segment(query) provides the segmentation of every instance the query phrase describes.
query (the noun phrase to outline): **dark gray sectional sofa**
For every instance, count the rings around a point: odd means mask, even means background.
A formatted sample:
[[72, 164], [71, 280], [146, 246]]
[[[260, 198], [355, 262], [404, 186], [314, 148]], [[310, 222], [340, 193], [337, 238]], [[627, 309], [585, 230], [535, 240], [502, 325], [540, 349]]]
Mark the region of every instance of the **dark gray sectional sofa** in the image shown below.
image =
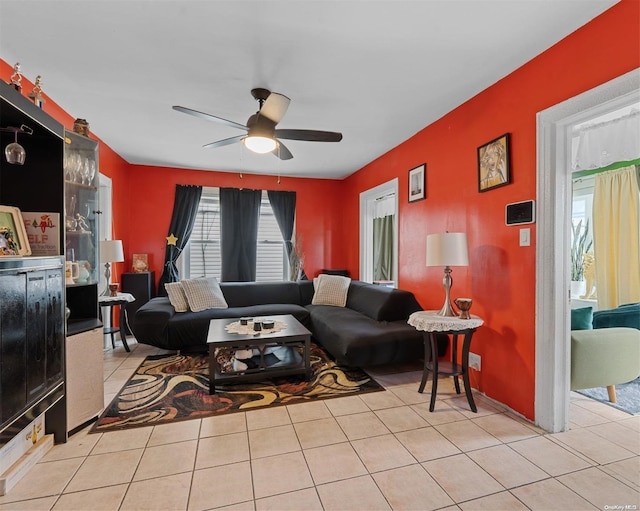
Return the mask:
[[291, 314], [311, 331], [314, 339], [328, 351], [339, 364], [360, 367], [417, 360], [424, 356], [422, 334], [406, 323], [410, 314], [422, 309], [413, 294], [407, 291], [379, 286], [352, 280], [348, 291], [346, 307], [311, 304], [314, 292], [313, 283], [309, 281], [257, 283], [219, 283], [229, 308], [217, 308], [196, 312], [177, 313], [166, 297], [155, 297], [137, 310], [134, 323], [134, 333], [138, 342], [172, 350], [205, 350], [208, 327], [210, 319], [250, 317]]

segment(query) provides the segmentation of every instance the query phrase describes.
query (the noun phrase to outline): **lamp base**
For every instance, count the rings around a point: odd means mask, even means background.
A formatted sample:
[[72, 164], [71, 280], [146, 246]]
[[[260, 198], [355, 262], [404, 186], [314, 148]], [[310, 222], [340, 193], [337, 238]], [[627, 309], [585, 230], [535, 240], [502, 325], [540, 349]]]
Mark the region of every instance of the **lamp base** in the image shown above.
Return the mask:
[[110, 296], [110, 291], [109, 287], [111, 274], [110, 267], [110, 263], [105, 263], [105, 270], [104, 277], [105, 275], [106, 284], [104, 289], [100, 296]]
[[451, 305], [448, 301], [446, 301], [441, 310], [437, 312], [437, 315], [447, 317], [457, 317], [458, 315], [453, 309]]
[[443, 284], [445, 291], [445, 299], [444, 304], [440, 311], [437, 314], [441, 316], [449, 317], [453, 317], [457, 316], [452, 307], [450, 299], [450, 290], [452, 286], [451, 268], [447, 265], [444, 270]]

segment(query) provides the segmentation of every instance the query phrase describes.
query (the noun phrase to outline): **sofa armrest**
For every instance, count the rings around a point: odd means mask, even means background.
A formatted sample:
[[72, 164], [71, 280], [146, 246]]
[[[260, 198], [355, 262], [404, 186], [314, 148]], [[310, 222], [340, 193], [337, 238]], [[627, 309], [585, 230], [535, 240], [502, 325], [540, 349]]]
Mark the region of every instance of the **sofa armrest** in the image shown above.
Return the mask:
[[381, 321], [394, 321], [405, 320], [414, 312], [422, 309], [412, 292], [399, 289], [375, 285], [359, 281], [351, 281], [348, 292], [346, 307], [359, 312], [374, 320]]
[[149, 344], [165, 347], [167, 342], [167, 326], [169, 322], [174, 315], [183, 313], [176, 313], [168, 298], [166, 297], [154, 297], [138, 309], [135, 314], [135, 319], [132, 327], [134, 335], [139, 342]]

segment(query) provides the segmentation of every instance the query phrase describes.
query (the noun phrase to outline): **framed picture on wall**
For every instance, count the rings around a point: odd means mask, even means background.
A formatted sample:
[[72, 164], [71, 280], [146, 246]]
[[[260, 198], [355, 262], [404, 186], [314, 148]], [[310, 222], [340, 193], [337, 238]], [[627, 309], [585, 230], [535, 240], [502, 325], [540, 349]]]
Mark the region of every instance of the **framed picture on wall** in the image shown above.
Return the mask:
[[0, 256], [26, 256], [31, 254], [31, 251], [23, 219], [20, 211], [17, 207], [7, 206], [0, 206]]
[[426, 198], [425, 181], [426, 163], [421, 165], [409, 171], [408, 188], [408, 202], [415, 202]]
[[509, 133], [507, 133], [479, 147], [478, 148], [478, 191], [481, 192], [487, 191], [510, 183], [510, 160]]

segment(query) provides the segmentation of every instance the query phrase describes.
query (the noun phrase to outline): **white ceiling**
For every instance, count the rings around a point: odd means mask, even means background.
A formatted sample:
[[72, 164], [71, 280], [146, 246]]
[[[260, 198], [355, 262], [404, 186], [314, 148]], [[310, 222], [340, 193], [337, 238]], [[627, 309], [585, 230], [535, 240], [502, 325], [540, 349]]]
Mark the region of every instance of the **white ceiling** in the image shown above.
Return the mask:
[[[380, 1], [326, 0], [180, 0], [0, 0], [0, 57], [12, 65], [20, 61], [22, 73], [32, 81], [41, 74], [44, 92], [74, 117], [87, 118], [94, 133], [130, 163], [211, 170], [225, 170], [309, 177], [344, 178], [372, 161], [565, 37], [617, 2], [613, 0], [384, 0]], [[242, 134], [239, 130], [172, 111], [171, 105], [182, 105], [244, 124], [258, 106], [249, 91], [255, 87], [264, 87], [291, 97], [290, 108], [278, 127], [340, 131], [345, 136], [340, 143], [285, 141], [295, 158], [283, 162], [271, 155], [253, 155], [240, 144], [214, 149], [203, 149], [202, 144]]]

